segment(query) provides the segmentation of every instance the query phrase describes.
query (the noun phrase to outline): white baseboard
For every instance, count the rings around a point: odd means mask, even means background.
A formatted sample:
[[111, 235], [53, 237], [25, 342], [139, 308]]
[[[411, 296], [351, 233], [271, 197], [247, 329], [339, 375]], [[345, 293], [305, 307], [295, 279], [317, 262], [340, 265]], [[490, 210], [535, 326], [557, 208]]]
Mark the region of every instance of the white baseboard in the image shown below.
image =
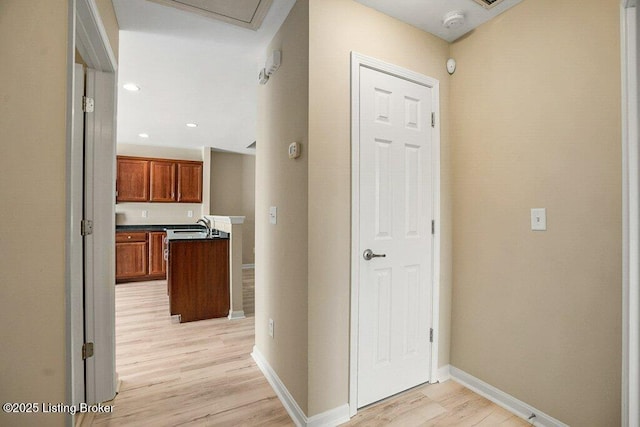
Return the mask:
[[444, 365], [446, 366], [439, 367], [436, 374], [436, 381], [441, 383], [447, 381], [451, 379], [450, 370], [450, 365]]
[[253, 269], [255, 268], [255, 264], [243, 264], [242, 267], [242, 269]]
[[350, 420], [349, 407], [348, 403], [343, 405], [335, 408], [313, 416], [307, 420], [306, 427], [333, 427], [347, 422]]
[[349, 421], [349, 405], [347, 404], [313, 416], [310, 418], [307, 417], [296, 402], [278, 376], [258, 349], [254, 345], [252, 356], [258, 366], [272, 387], [295, 424], [299, 427], [324, 427], [335, 426]]
[[[452, 379], [509, 411], [521, 418], [529, 422], [533, 421], [533, 425], [544, 427], [569, 427], [569, 426], [537, 409], [529, 405], [483, 381], [453, 366], [449, 366], [449, 371]], [[529, 421], [529, 417], [535, 413], [535, 419]]]
[[228, 319], [231, 320], [237, 320], [246, 318], [245, 314], [243, 310], [235, 311], [230, 310], [229, 312]]

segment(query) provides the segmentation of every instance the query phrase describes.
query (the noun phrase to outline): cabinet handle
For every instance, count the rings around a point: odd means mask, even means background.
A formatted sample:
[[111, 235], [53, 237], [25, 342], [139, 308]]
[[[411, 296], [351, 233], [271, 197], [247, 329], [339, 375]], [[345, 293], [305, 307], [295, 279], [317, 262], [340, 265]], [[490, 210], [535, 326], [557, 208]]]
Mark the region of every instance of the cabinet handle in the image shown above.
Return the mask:
[[129, 239], [131, 239], [133, 237], [129, 235], [129, 236], [126, 237]]

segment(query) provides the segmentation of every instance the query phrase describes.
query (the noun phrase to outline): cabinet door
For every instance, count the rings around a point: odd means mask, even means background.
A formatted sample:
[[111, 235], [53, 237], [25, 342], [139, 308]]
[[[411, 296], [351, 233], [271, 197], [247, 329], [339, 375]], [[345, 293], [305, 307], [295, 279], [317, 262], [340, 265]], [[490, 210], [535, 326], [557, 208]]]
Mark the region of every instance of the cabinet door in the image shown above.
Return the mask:
[[148, 247], [146, 242], [133, 242], [129, 243], [116, 243], [116, 281], [123, 281], [127, 279], [139, 278], [147, 275], [148, 257]]
[[116, 185], [117, 193], [116, 202], [145, 202], [149, 200], [149, 162], [146, 160], [118, 157], [117, 162], [117, 170]]
[[175, 162], [154, 160], [150, 162], [150, 202], [176, 202], [176, 197], [175, 191], [176, 187], [176, 166]]
[[202, 162], [178, 162], [178, 196], [177, 201], [179, 202], [202, 203]]
[[164, 240], [167, 233], [161, 232], [149, 232], [149, 276], [159, 277], [163, 278], [166, 277], [166, 262], [164, 258]]

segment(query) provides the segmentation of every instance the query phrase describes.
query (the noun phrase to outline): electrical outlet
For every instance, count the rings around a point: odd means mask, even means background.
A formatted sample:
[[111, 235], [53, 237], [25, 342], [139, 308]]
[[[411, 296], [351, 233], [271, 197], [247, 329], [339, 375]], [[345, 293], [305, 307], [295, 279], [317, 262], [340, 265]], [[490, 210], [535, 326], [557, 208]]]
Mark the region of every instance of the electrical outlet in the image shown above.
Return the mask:
[[273, 338], [274, 336], [274, 323], [273, 319], [269, 319], [269, 324], [268, 326], [269, 330], [268, 332], [270, 337]]
[[142, 216], [143, 218], [147, 218], [148, 216], [148, 210], [142, 210]]
[[193, 216], [193, 210], [188, 210], [187, 213], [187, 217], [192, 218]]
[[272, 205], [269, 209], [269, 218], [270, 224], [274, 224], [273, 225], [277, 224], [277, 207], [273, 206]]

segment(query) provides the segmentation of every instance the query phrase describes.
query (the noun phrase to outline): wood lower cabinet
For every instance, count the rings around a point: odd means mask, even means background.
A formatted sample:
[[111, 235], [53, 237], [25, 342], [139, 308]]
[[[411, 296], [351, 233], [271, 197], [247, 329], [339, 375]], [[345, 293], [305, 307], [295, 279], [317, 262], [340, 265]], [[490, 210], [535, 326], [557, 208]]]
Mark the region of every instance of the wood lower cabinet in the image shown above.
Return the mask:
[[166, 278], [166, 261], [164, 257], [165, 242], [166, 232], [148, 232], [149, 240], [149, 262], [148, 275], [155, 278]]
[[164, 259], [164, 243], [166, 232], [116, 232], [116, 283], [120, 283], [134, 281], [166, 279], [166, 262]]
[[230, 302], [229, 263], [229, 239], [203, 239], [201, 240], [173, 240], [169, 241], [168, 284], [170, 311], [171, 315], [180, 315], [180, 323], [219, 317], [225, 317], [229, 314]]
[[148, 267], [148, 252], [147, 233], [143, 232], [126, 232], [124, 233], [116, 233], [116, 281], [125, 281], [133, 279], [142, 279], [147, 275]]

